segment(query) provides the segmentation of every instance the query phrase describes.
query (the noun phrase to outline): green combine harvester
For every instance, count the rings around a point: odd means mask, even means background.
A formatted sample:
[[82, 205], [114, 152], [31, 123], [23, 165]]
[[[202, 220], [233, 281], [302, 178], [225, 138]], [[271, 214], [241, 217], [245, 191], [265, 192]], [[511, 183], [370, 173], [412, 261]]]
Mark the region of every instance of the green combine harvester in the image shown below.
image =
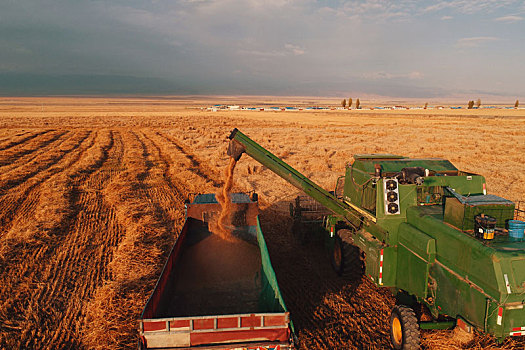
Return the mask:
[[[390, 336], [395, 349], [419, 349], [419, 329], [445, 329], [458, 326], [470, 333], [475, 329], [491, 334], [500, 342], [507, 337], [525, 335], [525, 242], [523, 238], [523, 223], [514, 219], [516, 214], [514, 203], [501, 197], [486, 194], [485, 177], [459, 170], [447, 160], [434, 158], [416, 159], [387, 154], [356, 155], [354, 163], [347, 167], [345, 176], [338, 180], [335, 191], [329, 192], [320, 187], [235, 128], [229, 137], [228, 155], [238, 160], [244, 152], [330, 210], [322, 222], [334, 269], [341, 275], [354, 274], [361, 271], [379, 287], [389, 287], [396, 296], [397, 304], [392, 311], [390, 321]], [[422, 304], [427, 307], [435, 320], [423, 322], [417, 318], [415, 310]], [[295, 207], [295, 218], [301, 217], [302, 208]]]

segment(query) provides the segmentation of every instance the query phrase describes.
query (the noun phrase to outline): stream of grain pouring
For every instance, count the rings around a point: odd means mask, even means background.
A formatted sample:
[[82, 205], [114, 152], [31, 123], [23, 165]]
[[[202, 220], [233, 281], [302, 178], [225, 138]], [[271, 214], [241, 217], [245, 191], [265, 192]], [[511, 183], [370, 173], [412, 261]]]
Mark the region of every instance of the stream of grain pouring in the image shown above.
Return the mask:
[[216, 229], [212, 231], [225, 240], [230, 241], [237, 241], [237, 239], [233, 236], [232, 231], [229, 227], [233, 208], [230, 194], [233, 186], [233, 180], [234, 170], [237, 162], [234, 158], [230, 158], [230, 162], [228, 166], [225, 170], [225, 183], [222, 189], [218, 192], [216, 196], [217, 200], [221, 206], [221, 212], [217, 221]]

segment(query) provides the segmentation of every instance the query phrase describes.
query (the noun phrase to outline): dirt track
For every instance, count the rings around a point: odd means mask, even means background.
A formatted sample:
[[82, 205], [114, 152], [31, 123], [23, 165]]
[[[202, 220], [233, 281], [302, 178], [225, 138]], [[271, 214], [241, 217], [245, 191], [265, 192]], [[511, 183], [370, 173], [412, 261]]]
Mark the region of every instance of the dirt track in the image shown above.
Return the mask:
[[[490, 192], [516, 200], [525, 200], [525, 177], [521, 161], [525, 143], [525, 117], [499, 120], [482, 117], [472, 120], [452, 117], [428, 116], [422, 122], [414, 116], [382, 117], [342, 116], [332, 113], [298, 116], [292, 121], [285, 120], [283, 115], [208, 113], [180, 108], [174, 112], [163, 110], [147, 114], [133, 111], [148, 109], [148, 105], [130, 106], [122, 103], [117, 111], [84, 101], [86, 113], [78, 106], [74, 112], [68, 112], [69, 105], [57, 102], [51, 111], [39, 112], [40, 104], [14, 105], [0, 104], [0, 251], [0, 348], [130, 348], [136, 346], [137, 320], [184, 220], [184, 200], [192, 192], [215, 192], [222, 183], [222, 172], [229, 158], [225, 155], [226, 135], [235, 126], [327, 188], [331, 188], [354, 153], [389, 151], [409, 155], [448, 156], [457, 166], [486, 175]], [[387, 318], [394, 301], [387, 290], [378, 290], [366, 280], [343, 281], [333, 273], [323, 249], [314, 243], [300, 247], [290, 235], [287, 206], [297, 193], [295, 189], [244, 155], [236, 168], [236, 190], [255, 190], [260, 194], [262, 209], [261, 220], [278, 280], [304, 349], [388, 349]], [[451, 346], [450, 332], [424, 333], [423, 342], [429, 350]], [[480, 348], [494, 346], [490, 339], [477, 337], [464, 348]], [[522, 344], [507, 342], [503, 348], [523, 348]], [[470, 138], [473, 132], [486, 141]], [[455, 128], [455, 137], [449, 134], [450, 128]]]

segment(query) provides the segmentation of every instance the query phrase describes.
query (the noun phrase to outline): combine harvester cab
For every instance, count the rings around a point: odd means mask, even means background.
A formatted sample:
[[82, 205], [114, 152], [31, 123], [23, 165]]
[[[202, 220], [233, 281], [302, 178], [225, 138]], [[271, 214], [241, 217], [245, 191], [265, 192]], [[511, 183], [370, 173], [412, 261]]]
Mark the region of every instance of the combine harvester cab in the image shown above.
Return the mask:
[[[341, 276], [357, 271], [362, 272], [379, 287], [388, 287], [395, 293], [398, 304], [392, 311], [390, 322], [390, 336], [395, 349], [419, 349], [419, 329], [444, 329], [458, 326], [470, 332], [475, 329], [491, 334], [499, 341], [511, 336], [525, 335], [525, 222], [516, 220], [518, 215], [523, 221], [523, 211], [515, 210], [515, 203], [494, 195], [487, 195], [485, 177], [458, 170], [449, 160], [434, 158], [416, 159], [387, 154], [355, 155], [353, 163], [348, 166], [344, 177], [339, 178], [333, 192], [329, 193], [236, 129], [231, 133], [228, 154], [237, 161], [244, 152], [318, 202], [331, 212], [323, 219], [326, 239], [334, 268]], [[313, 223], [306, 214], [313, 211], [308, 208], [302, 208], [298, 199], [291, 209], [295, 227], [301, 227], [297, 221], [304, 217], [303, 224]], [[434, 321], [420, 321], [415, 312], [421, 305], [426, 306], [433, 317]]]
[[186, 222], [170, 254], [155, 288], [143, 311], [139, 324], [140, 337], [139, 349], [173, 348], [183, 349], [293, 349], [293, 326], [279, 289], [258, 218], [257, 194], [231, 193], [233, 210], [231, 215], [233, 234], [237, 239], [232, 242], [210, 232], [209, 225], [217, 219], [221, 209], [213, 194], [198, 194], [186, 207]]

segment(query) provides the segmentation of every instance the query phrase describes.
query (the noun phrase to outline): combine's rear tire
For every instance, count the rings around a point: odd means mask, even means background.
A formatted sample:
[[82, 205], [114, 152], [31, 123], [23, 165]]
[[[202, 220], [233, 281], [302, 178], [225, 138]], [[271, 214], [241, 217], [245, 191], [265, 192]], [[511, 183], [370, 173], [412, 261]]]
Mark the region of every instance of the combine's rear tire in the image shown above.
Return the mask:
[[415, 350], [420, 349], [420, 333], [417, 319], [414, 310], [409, 307], [402, 305], [396, 305], [392, 311], [390, 319], [390, 336], [394, 349], [399, 350]]

